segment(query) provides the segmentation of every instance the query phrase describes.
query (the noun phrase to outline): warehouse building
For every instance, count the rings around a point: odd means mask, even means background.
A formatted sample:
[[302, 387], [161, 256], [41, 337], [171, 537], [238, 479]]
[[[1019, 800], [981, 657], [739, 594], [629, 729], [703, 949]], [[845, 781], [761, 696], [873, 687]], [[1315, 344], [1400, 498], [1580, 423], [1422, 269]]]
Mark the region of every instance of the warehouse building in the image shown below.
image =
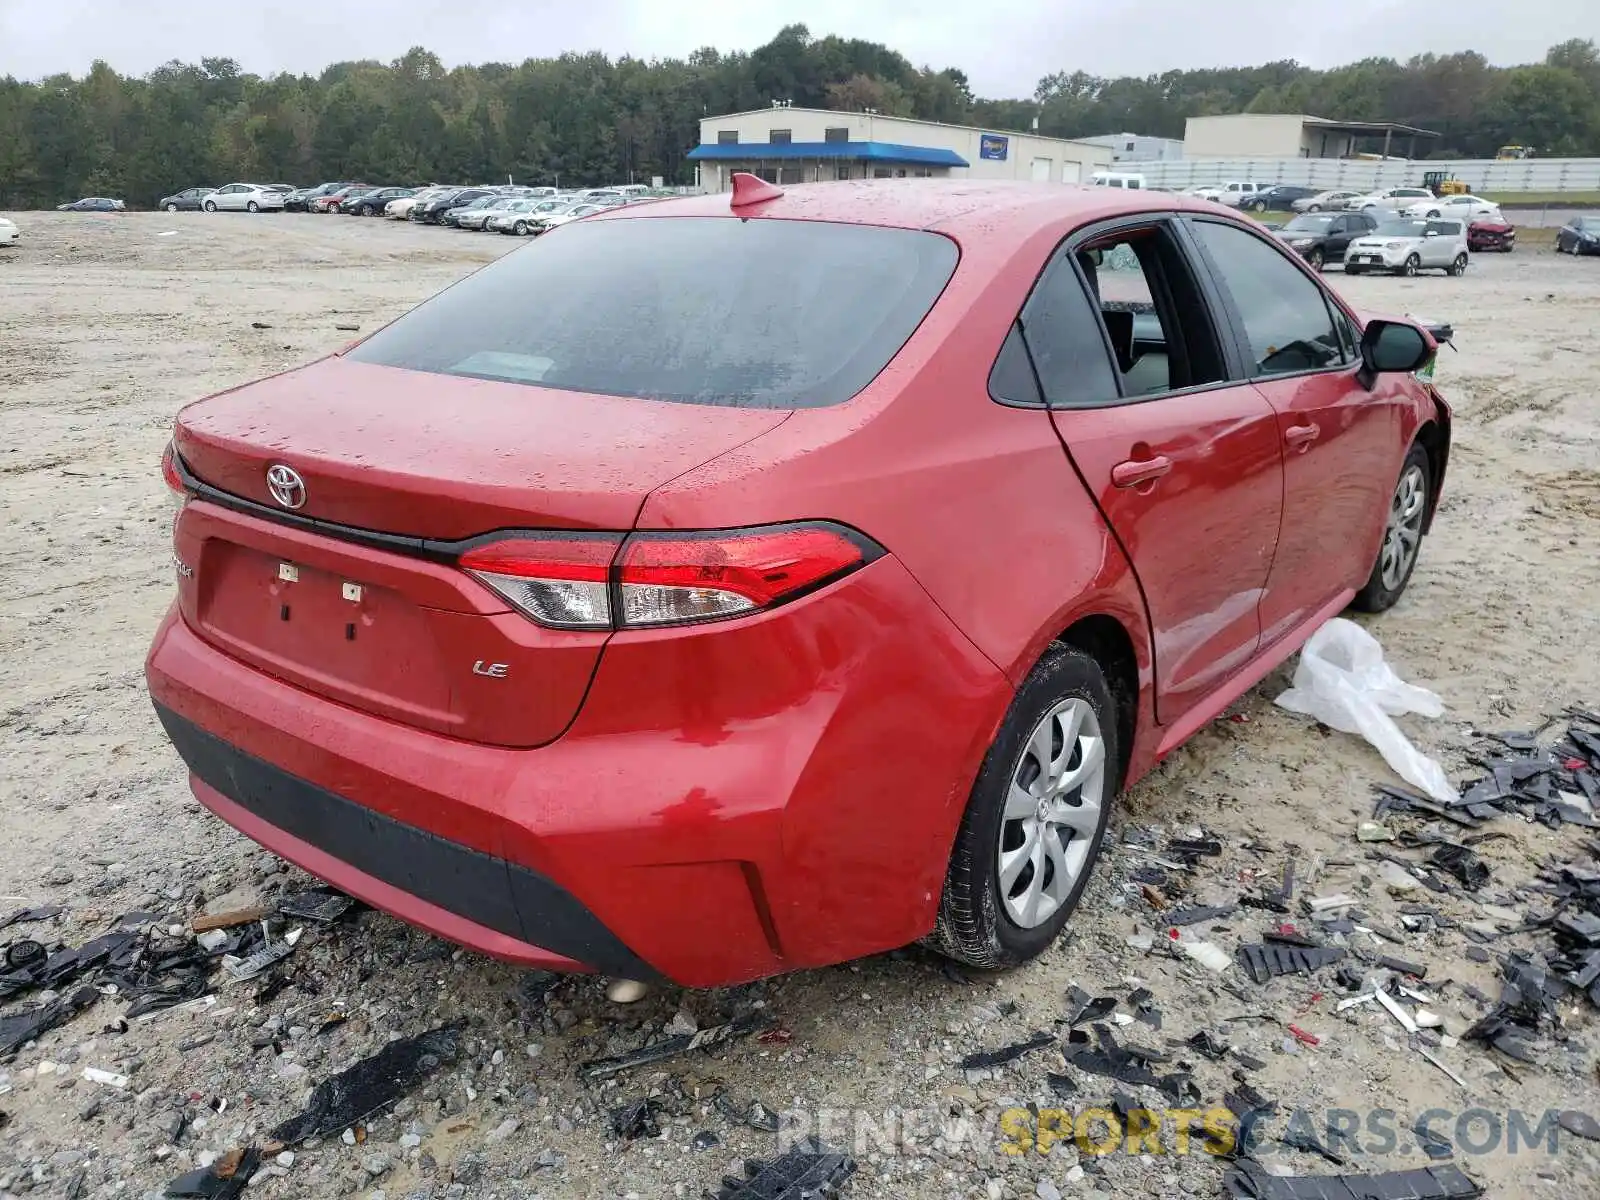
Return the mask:
[[908, 119], [867, 112], [845, 112], [780, 106], [704, 119], [700, 128], [701, 143], [687, 156], [697, 164], [701, 188], [713, 192], [728, 190], [732, 172], [747, 171], [775, 184], [895, 177], [949, 177], [1028, 180], [1075, 183], [1089, 181], [1093, 172], [1109, 167], [1113, 157], [1107, 147], [1081, 142]]
[[1114, 162], [1140, 162], [1173, 161], [1183, 159], [1185, 143], [1178, 139], [1121, 133], [1085, 137], [1078, 140], [1110, 149]]
[[1397, 155], [1416, 158], [1420, 140], [1439, 137], [1435, 132], [1391, 122], [1343, 122], [1305, 115], [1249, 113], [1187, 118], [1183, 154], [1186, 159], [1349, 158], [1365, 152], [1386, 157]]

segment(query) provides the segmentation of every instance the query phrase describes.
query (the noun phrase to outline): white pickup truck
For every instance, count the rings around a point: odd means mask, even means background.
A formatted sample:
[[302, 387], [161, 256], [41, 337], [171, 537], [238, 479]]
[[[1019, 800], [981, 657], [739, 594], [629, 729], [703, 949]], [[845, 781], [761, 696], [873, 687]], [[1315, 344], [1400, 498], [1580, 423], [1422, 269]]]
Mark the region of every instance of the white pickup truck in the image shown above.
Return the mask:
[[1257, 192], [1269, 190], [1273, 185], [1246, 181], [1230, 181], [1221, 184], [1191, 189], [1189, 194], [1237, 208]]

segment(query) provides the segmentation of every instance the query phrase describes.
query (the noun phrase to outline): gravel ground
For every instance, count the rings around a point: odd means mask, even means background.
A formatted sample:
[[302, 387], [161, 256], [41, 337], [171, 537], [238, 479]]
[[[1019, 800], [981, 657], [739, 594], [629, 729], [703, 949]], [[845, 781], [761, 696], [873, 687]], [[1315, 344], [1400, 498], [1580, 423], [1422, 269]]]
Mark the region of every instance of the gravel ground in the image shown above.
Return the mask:
[[[1128, 877], [1166, 837], [1204, 827], [1226, 850], [1165, 885], [1189, 903], [1221, 902], [1296, 863], [1297, 896], [1350, 891], [1399, 944], [1352, 939], [1352, 955], [1394, 954], [1428, 964], [1425, 989], [1450, 1034], [1485, 1011], [1463, 985], [1497, 994], [1495, 965], [1470, 961], [1460, 929], [1431, 926], [1400, 907], [1421, 900], [1454, 921], [1512, 920], [1483, 904], [1543, 909], [1525, 888], [1547, 858], [1575, 855], [1582, 832], [1501, 819], [1506, 837], [1479, 846], [1494, 875], [1481, 893], [1391, 895], [1354, 827], [1370, 814], [1370, 784], [1391, 778], [1373, 750], [1272, 707], [1287, 670], [1277, 672], [1122, 801], [1114, 844], [1069, 935], [1033, 967], [971, 979], [916, 949], [713, 994], [658, 991], [633, 1007], [610, 1006], [598, 979], [543, 980], [460, 951], [372, 911], [307, 933], [290, 961], [290, 986], [259, 1004], [250, 985], [223, 986], [209, 1009], [167, 1012], [118, 1032], [124, 1002], [110, 996], [0, 1066], [0, 1195], [153, 1197], [178, 1173], [251, 1141], [300, 1109], [313, 1085], [396, 1037], [464, 1019], [464, 1050], [390, 1112], [271, 1166], [248, 1190], [259, 1196], [697, 1197], [747, 1156], [774, 1154], [777, 1139], [740, 1118], [755, 1100], [775, 1111], [857, 1110], [874, 1118], [868, 1130], [834, 1116], [824, 1132], [861, 1159], [847, 1194], [876, 1197], [1216, 1196], [1223, 1164], [1166, 1134], [1159, 1153], [1005, 1153], [995, 1123], [1018, 1104], [1097, 1106], [1113, 1099], [1111, 1081], [1067, 1068], [1053, 1045], [992, 1072], [963, 1072], [961, 1057], [1049, 1030], [1073, 1008], [1068, 988], [1121, 997], [1144, 985], [1163, 1020], [1116, 1031], [1193, 1064], [1202, 1109], [1244, 1080], [1282, 1105], [1274, 1132], [1299, 1108], [1320, 1131], [1330, 1109], [1393, 1113], [1394, 1140], [1364, 1133], [1348, 1171], [1419, 1166], [1411, 1121], [1430, 1107], [1448, 1111], [1432, 1128], [1454, 1135], [1456, 1114], [1480, 1109], [1456, 1160], [1494, 1196], [1579, 1197], [1600, 1191], [1600, 1144], [1563, 1136], [1554, 1152], [1507, 1146], [1509, 1111], [1600, 1110], [1595, 1011], [1564, 1005], [1564, 1036], [1541, 1038], [1528, 1065], [1448, 1037], [1432, 1051], [1461, 1083], [1420, 1057], [1399, 1025], [1373, 1003], [1338, 1014], [1333, 971], [1258, 985], [1170, 952], [1150, 896]], [[198, 809], [143, 693], [141, 657], [170, 596], [169, 505], [156, 465], [176, 408], [190, 399], [306, 360], [379, 323], [518, 243], [511, 239], [342, 218], [22, 215], [23, 244], [0, 254], [0, 395], [5, 418], [0, 477], [8, 535], [0, 550], [0, 909], [62, 903], [64, 916], [0, 934], [79, 944], [135, 908], [184, 918], [276, 898], [310, 882]], [[1600, 263], [1555, 257], [1543, 244], [1477, 260], [1464, 278], [1332, 278], [1360, 307], [1453, 320], [1461, 352], [1443, 354], [1439, 383], [1457, 406], [1456, 443], [1444, 503], [1405, 602], [1370, 625], [1402, 675], [1443, 695], [1447, 717], [1401, 724], [1459, 778], [1479, 729], [1533, 729], [1568, 703], [1599, 706], [1600, 486]], [[578, 1064], [758, 1007], [781, 1031], [586, 1085]], [[611, 1130], [610, 1109], [649, 1094], [659, 1099], [661, 1136], [623, 1143]], [[1230, 952], [1278, 917], [1248, 909], [1196, 932]], [[1205, 1027], [1265, 1063], [1212, 1062], [1177, 1043]], [[1274, 1167], [1312, 1174], [1337, 1168], [1277, 1146]], [[123, 1088], [82, 1078], [85, 1066], [127, 1075]], [[1076, 1079], [1075, 1096], [1052, 1100], [1050, 1072]], [[1155, 1104], [1160, 1093], [1129, 1085], [1133, 1100]], [[1128, 944], [1154, 925], [1154, 949]]]

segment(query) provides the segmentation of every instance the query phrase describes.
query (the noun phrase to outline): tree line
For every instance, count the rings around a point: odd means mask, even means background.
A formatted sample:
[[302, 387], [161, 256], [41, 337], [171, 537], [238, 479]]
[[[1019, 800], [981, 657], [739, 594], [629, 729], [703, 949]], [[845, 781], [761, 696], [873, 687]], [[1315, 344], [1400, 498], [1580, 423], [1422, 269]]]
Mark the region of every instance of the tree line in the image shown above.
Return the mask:
[[1051, 74], [1025, 99], [979, 99], [959, 68], [918, 67], [888, 46], [856, 39], [813, 38], [804, 25], [791, 25], [758, 50], [727, 54], [706, 47], [682, 59], [643, 60], [592, 53], [447, 69], [433, 53], [418, 47], [391, 63], [343, 61], [316, 75], [252, 76], [226, 57], [166, 65], [142, 77], [123, 76], [99, 60], [82, 79], [63, 74], [36, 81], [0, 80], [0, 208], [40, 208], [85, 195], [107, 195], [144, 207], [171, 190], [238, 180], [308, 184], [336, 178], [398, 183], [499, 180], [574, 186], [664, 178], [670, 184], [693, 183], [692, 150], [701, 118], [789, 101], [796, 106], [877, 112], [993, 128], [1065, 137], [1126, 132], [1181, 138], [1186, 117], [1243, 111], [1308, 113], [1346, 120], [1395, 120], [1440, 132], [1430, 152], [1438, 157], [1490, 157], [1505, 143], [1529, 145], [1545, 156], [1600, 156], [1600, 53], [1591, 39], [1553, 46], [1542, 63], [1498, 68], [1476, 52], [1371, 60], [1319, 71], [1286, 60], [1253, 67], [1176, 71], [1142, 77], [1105, 78], [1081, 71]]

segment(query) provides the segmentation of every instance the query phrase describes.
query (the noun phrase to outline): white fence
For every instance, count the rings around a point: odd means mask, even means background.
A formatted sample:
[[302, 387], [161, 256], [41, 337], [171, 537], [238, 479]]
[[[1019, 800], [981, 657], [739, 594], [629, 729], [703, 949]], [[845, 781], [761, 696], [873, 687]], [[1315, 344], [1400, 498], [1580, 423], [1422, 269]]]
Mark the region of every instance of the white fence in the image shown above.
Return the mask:
[[1144, 174], [1150, 186], [1177, 188], [1239, 180], [1334, 189], [1374, 190], [1400, 186], [1421, 186], [1424, 171], [1444, 171], [1464, 181], [1472, 192], [1481, 194], [1583, 192], [1600, 192], [1600, 158], [1566, 159], [1382, 161], [1333, 159], [1278, 158], [1189, 160], [1118, 163], [1117, 169]]

